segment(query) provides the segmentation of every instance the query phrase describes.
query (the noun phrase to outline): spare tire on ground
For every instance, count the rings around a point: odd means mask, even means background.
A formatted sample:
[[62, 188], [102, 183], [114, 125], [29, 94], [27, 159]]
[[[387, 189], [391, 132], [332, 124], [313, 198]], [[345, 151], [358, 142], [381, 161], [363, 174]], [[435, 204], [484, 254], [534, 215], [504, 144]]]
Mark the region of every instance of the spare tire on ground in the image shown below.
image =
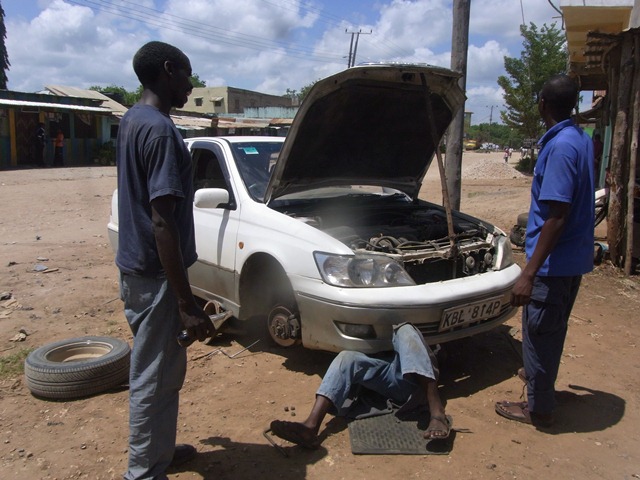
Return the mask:
[[27, 386], [34, 396], [51, 399], [72, 399], [93, 395], [128, 383], [131, 348], [126, 341], [110, 337], [88, 336], [59, 341], [42, 346], [30, 353], [25, 360], [24, 369]]

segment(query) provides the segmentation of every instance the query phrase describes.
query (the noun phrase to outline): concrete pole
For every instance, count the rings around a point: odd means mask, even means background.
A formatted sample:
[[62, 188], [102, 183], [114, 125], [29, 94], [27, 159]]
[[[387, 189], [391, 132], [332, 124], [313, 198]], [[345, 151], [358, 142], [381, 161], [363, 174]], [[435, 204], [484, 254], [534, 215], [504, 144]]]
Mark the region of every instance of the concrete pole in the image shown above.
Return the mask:
[[[464, 104], [455, 117], [448, 130], [445, 161], [445, 173], [451, 207], [456, 210], [460, 210], [461, 188], [461, 172], [464, 126]], [[470, 0], [453, 0], [453, 9], [452, 40], [451, 69], [462, 74], [458, 84], [466, 93], [467, 56], [469, 32]]]

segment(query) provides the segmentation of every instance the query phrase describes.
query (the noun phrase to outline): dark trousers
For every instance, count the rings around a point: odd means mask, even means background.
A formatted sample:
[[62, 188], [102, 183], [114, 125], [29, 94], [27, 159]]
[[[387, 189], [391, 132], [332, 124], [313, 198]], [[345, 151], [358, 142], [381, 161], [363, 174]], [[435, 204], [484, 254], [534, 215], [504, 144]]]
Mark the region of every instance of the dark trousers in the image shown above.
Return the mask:
[[531, 411], [541, 414], [550, 414], [555, 406], [555, 385], [567, 331], [569, 317], [580, 286], [581, 276], [561, 277], [547, 277], [537, 276], [534, 281], [533, 289], [530, 303], [523, 308], [522, 322], [523, 336], [523, 355], [525, 371], [528, 379], [527, 392], [528, 407]]
[[53, 166], [63, 166], [63, 160], [64, 162], [63, 155], [63, 147], [55, 147], [54, 154]]

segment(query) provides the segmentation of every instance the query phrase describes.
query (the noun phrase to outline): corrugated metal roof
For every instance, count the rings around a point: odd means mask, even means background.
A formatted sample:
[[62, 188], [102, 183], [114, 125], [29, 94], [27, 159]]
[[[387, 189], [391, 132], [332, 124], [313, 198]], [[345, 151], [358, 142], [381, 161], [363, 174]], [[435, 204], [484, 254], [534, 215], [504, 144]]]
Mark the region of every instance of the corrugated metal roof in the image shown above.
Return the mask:
[[172, 119], [177, 128], [185, 130], [203, 130], [212, 127], [212, 118], [197, 117], [185, 116], [171, 115], [171, 119]]
[[291, 125], [294, 119], [290, 118], [274, 118], [270, 120], [270, 125]]
[[265, 128], [269, 126], [269, 121], [259, 121], [244, 119], [233, 119], [225, 118], [218, 120], [218, 128], [222, 128], [226, 129], [233, 128]]
[[122, 116], [127, 111], [127, 107], [123, 106], [123, 105], [98, 91], [73, 87], [53, 85], [48, 85], [44, 87], [53, 94], [70, 97], [86, 98], [103, 101], [102, 102], [101, 106], [110, 109], [115, 115]]
[[79, 105], [56, 103], [27, 101], [6, 99], [0, 99], [0, 106], [12, 106], [31, 107], [46, 108], [66, 110], [72, 110], [87, 111], [108, 114], [112, 113], [110, 109], [103, 107], [95, 107]]

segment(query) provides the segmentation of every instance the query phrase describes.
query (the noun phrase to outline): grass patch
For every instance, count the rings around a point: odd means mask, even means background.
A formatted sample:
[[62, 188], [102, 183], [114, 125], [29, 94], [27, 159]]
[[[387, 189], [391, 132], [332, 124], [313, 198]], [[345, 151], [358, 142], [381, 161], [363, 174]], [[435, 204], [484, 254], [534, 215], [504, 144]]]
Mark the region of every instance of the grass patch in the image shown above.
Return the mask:
[[34, 349], [23, 348], [14, 353], [0, 357], [0, 380], [2, 380], [15, 377], [23, 374], [24, 370], [24, 362], [28, 354]]

